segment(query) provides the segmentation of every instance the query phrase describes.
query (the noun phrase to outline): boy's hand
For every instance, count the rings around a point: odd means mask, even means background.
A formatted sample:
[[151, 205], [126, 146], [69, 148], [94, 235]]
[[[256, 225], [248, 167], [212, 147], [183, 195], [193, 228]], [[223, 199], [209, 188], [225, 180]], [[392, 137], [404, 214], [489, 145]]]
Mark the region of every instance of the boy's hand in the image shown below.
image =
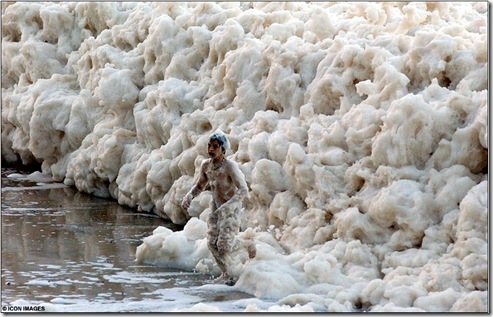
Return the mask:
[[226, 203], [222, 205], [216, 210], [217, 214], [221, 215], [223, 217], [227, 217], [231, 216], [231, 215], [234, 211], [234, 207], [227, 203]]
[[189, 207], [191, 203], [192, 198], [191, 195], [188, 194], [183, 198], [182, 203], [181, 205], [184, 210], [188, 210]]

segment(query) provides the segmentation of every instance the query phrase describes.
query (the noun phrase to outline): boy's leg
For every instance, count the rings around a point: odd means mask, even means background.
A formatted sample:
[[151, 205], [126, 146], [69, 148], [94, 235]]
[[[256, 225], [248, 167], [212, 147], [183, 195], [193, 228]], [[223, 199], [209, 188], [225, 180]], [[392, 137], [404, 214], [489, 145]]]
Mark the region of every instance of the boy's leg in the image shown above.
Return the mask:
[[224, 260], [225, 260], [219, 253], [216, 246], [214, 245], [209, 244], [209, 248], [215, 260], [217, 265], [221, 271], [221, 275], [219, 278], [219, 279], [223, 279], [228, 277], [229, 276], [227, 273], [227, 266]]
[[250, 240], [246, 241], [244, 241], [244, 243], [246, 246], [248, 254], [250, 259], [253, 259], [256, 255], [257, 250], [255, 244]]
[[236, 212], [232, 212], [225, 215], [221, 215], [219, 233], [217, 239], [217, 246], [218, 250], [221, 255], [225, 255], [231, 253], [235, 246], [236, 241], [236, 237], [239, 232], [240, 225], [239, 218]]
[[245, 249], [248, 253], [249, 258], [252, 259], [256, 256], [256, 247], [253, 241], [249, 239], [244, 239], [237, 236], [234, 237], [234, 242], [232, 243], [232, 247], [230, 251], [230, 253], [236, 252], [237, 251], [241, 249]]
[[213, 210], [209, 215], [207, 222], [208, 225], [207, 236], [208, 247], [214, 258], [218, 266], [222, 273], [220, 278], [227, 275], [227, 267], [222, 256], [221, 256], [217, 246], [218, 238], [220, 231], [218, 224], [219, 219], [216, 210]]
[[240, 208], [237, 208], [231, 211], [221, 210], [226, 212], [216, 214], [218, 213], [212, 213], [208, 220], [209, 228], [209, 247], [216, 260], [217, 265], [219, 266], [223, 273], [219, 279], [221, 281], [226, 281], [226, 285], [234, 285], [236, 281], [233, 277], [229, 277], [228, 268], [232, 261], [231, 257], [231, 253], [239, 248], [246, 248], [250, 259], [256, 256], [256, 248], [253, 242], [249, 240], [247, 241], [238, 237], [237, 237], [240, 227]]
[[[237, 245], [236, 236], [239, 231], [240, 224], [237, 210], [236, 209], [231, 212], [227, 211], [220, 215], [219, 214], [220, 220], [219, 219], [220, 228], [217, 239], [217, 246], [219, 261], [225, 264], [227, 270], [232, 261], [231, 257], [231, 253]], [[231, 286], [235, 284], [236, 279], [227, 275], [226, 284]]]
[[252, 240], [246, 240], [238, 237], [240, 226], [240, 222], [241, 208], [237, 207], [232, 214], [231, 213], [221, 220], [221, 229], [219, 234], [217, 238], [217, 243], [220, 253], [228, 255], [235, 251], [239, 249], [246, 249], [248, 253], [250, 260], [256, 256], [256, 247]]

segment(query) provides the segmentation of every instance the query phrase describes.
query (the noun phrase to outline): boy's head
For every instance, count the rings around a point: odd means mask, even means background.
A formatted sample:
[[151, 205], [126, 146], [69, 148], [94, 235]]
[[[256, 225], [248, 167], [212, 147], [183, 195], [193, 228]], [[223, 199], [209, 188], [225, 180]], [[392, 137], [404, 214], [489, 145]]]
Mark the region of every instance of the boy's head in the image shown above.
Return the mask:
[[209, 143], [211, 143], [215, 141], [217, 141], [221, 147], [223, 154], [227, 153], [226, 152], [230, 147], [229, 141], [228, 140], [226, 136], [221, 130], [218, 130], [212, 134], [209, 139]]

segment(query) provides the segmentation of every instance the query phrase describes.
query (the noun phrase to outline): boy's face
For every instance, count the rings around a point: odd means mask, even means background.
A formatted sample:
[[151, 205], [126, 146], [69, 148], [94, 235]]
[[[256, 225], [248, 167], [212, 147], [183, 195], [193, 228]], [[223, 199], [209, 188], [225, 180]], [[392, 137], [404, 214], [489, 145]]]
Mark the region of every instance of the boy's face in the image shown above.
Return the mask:
[[222, 155], [223, 155], [222, 149], [220, 144], [217, 140], [213, 140], [208, 143], [208, 154], [211, 159], [214, 159], [219, 157]]

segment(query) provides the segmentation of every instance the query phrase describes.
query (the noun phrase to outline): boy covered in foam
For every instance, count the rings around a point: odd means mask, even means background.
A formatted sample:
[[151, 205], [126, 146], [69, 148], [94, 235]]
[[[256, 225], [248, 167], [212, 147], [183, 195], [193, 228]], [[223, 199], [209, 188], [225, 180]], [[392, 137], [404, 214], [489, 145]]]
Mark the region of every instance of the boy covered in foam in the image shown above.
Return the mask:
[[229, 272], [228, 267], [230, 260], [231, 253], [241, 246], [246, 246], [250, 258], [255, 257], [256, 253], [255, 245], [237, 237], [240, 226], [240, 214], [242, 210], [242, 202], [248, 191], [244, 175], [239, 168], [236, 163], [226, 158], [225, 154], [229, 147], [229, 142], [225, 134], [220, 129], [210, 136], [208, 144], [208, 153], [209, 159], [203, 160], [196, 183], [184, 197], [182, 203], [182, 207], [187, 211], [193, 198], [200, 194], [204, 190], [209, 189], [212, 194], [211, 211], [207, 219], [208, 229], [207, 236], [209, 249], [222, 273], [216, 281], [224, 281], [229, 285], [234, 285], [236, 279]]

